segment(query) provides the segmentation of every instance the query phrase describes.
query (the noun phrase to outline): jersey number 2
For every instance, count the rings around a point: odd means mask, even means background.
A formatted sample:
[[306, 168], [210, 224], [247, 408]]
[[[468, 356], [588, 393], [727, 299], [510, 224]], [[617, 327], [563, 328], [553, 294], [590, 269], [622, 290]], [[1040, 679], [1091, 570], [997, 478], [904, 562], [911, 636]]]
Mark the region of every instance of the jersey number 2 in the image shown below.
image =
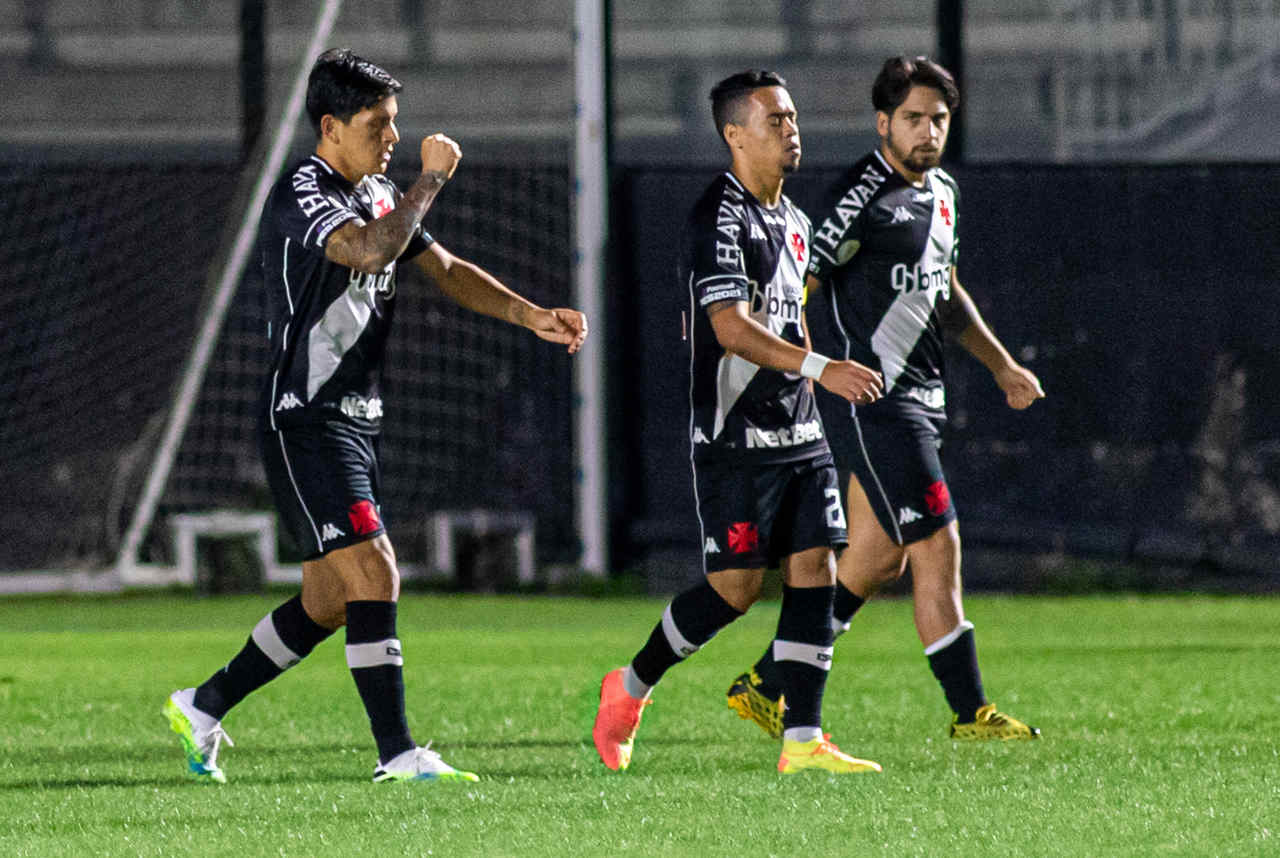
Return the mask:
[[846, 529], [847, 525], [841, 502], [839, 489], [834, 488], [829, 488], [824, 490], [824, 494], [829, 500], [826, 510], [826, 516], [828, 527]]

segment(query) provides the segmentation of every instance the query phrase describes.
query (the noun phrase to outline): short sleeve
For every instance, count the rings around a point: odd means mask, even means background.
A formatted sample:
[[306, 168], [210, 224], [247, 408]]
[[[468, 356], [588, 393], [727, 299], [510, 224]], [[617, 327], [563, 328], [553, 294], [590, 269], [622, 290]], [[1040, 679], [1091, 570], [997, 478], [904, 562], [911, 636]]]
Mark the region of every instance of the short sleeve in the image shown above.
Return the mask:
[[276, 187], [271, 199], [269, 214], [280, 233], [308, 249], [322, 252], [327, 239], [338, 227], [351, 220], [363, 221], [347, 200], [335, 190], [323, 187], [318, 183], [314, 165], [304, 163]]
[[[743, 234], [748, 226], [740, 216], [731, 220], [718, 220], [716, 207], [700, 207], [694, 212], [689, 225], [689, 268], [693, 293], [699, 306], [704, 307], [721, 301], [734, 300], [746, 301], [750, 299], [749, 285], [743, 258]], [[741, 213], [744, 207], [737, 205], [736, 210]]]

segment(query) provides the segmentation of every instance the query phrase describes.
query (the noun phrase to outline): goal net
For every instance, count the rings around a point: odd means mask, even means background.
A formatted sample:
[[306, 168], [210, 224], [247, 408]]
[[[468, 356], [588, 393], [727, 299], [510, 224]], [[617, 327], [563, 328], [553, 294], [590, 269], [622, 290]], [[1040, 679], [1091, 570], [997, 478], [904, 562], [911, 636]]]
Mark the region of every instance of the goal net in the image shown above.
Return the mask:
[[[0, 494], [0, 571], [93, 569], [111, 565], [129, 522], [204, 307], [203, 287], [232, 207], [237, 176], [223, 165], [0, 167], [0, 365], [0, 456], [5, 485]], [[520, 329], [461, 310], [412, 267], [400, 267], [396, 319], [388, 349], [382, 458], [385, 515], [402, 557], [415, 558], [429, 511], [442, 508], [518, 508], [535, 512], [543, 557], [574, 557], [571, 363], [564, 351]], [[256, 263], [242, 277], [139, 561], [170, 563], [166, 518], [176, 513], [216, 507], [271, 508], [257, 449], [255, 405], [267, 363], [266, 298]], [[428, 217], [427, 228], [450, 250], [483, 266], [530, 299], [548, 305], [569, 304], [569, 183], [567, 166], [512, 168], [463, 166]], [[413, 176], [397, 172], [402, 186]]]

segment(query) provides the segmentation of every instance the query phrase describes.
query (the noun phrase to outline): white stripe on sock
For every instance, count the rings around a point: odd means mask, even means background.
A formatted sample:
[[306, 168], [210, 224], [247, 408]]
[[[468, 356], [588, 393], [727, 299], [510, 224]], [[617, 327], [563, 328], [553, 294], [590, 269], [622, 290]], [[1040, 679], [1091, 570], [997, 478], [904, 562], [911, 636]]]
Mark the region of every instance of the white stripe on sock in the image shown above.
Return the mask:
[[667, 605], [662, 618], [662, 626], [664, 634], [673, 652], [678, 658], [683, 659], [697, 651], [700, 647], [691, 643], [684, 637], [675, 624], [670, 604]]
[[631, 665], [627, 665], [623, 671], [622, 680], [624, 688], [628, 694], [635, 699], [640, 700], [646, 699], [649, 697], [653, 687], [642, 682], [635, 673]]
[[345, 649], [347, 663], [350, 668], [365, 668], [386, 665], [403, 666], [403, 660], [400, 641], [393, 638], [375, 642], [356, 644], [347, 644]]
[[286, 670], [299, 662], [302, 658], [288, 647], [281, 638], [274, 624], [272, 615], [268, 614], [254, 627], [251, 637], [260, 650], [281, 670]]
[[829, 671], [834, 650], [833, 646], [823, 646], [780, 640], [773, 640], [773, 653], [775, 661], [794, 661], [809, 664], [825, 671]]
[[822, 731], [820, 726], [803, 726], [801, 727], [794, 727], [785, 729], [783, 735], [784, 741], [801, 742], [808, 742], [817, 740], [822, 738]]
[[929, 656], [949, 646], [967, 631], [974, 628], [973, 624], [966, 620], [962, 620], [957, 627], [947, 634], [925, 647], [924, 654]]

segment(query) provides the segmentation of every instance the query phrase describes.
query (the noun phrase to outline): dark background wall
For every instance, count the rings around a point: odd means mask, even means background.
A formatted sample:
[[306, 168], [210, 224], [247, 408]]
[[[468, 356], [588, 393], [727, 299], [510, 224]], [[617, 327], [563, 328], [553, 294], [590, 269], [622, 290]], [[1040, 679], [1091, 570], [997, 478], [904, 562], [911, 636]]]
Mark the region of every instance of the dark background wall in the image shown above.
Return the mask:
[[[950, 420], [943, 452], [969, 557], [975, 549], [1178, 566], [1195, 576], [1232, 575], [1280, 584], [1280, 368], [1271, 341], [1280, 324], [1280, 248], [1274, 224], [1280, 181], [1278, 166], [1138, 167], [972, 166], [961, 170], [961, 278], [1010, 350], [1041, 377], [1049, 397], [1024, 413], [1009, 411], [984, 368], [958, 350], [949, 357]], [[220, 231], [233, 215], [224, 168], [124, 163], [0, 169], [4, 223], [0, 396], [7, 410], [0, 436], [0, 470], [12, 486], [0, 507], [2, 569], [72, 568], [109, 562], [129, 513], [190, 341]], [[417, 559], [418, 532], [430, 510], [476, 506], [529, 509], [537, 515], [539, 560], [571, 564], [579, 553], [573, 514], [571, 359], [512, 328], [458, 311], [409, 271], [387, 371], [392, 398], [385, 444], [389, 499], [405, 557]], [[712, 177], [711, 171], [631, 167], [616, 173], [612, 229], [615, 242], [607, 321], [593, 325], [593, 347], [608, 351], [610, 478], [614, 572], [641, 571], [657, 591], [698, 573], [687, 442], [687, 349], [681, 338], [684, 296], [674, 278], [677, 239], [690, 205]], [[441, 240], [544, 304], [569, 302], [569, 173], [556, 167], [488, 168], [473, 164], [428, 224]], [[260, 287], [251, 271], [229, 319], [164, 500], [162, 513], [215, 505], [266, 506], [252, 415], [265, 358]], [[789, 180], [787, 193], [813, 215], [836, 170], [810, 168]], [[824, 294], [811, 298], [810, 321], [818, 347], [831, 350]], [[965, 581], [980, 587], [993, 570], [970, 562]], [[162, 522], [151, 541], [154, 552], [165, 546]]]
[[[961, 185], [961, 279], [1012, 353], [1040, 376], [1049, 397], [1024, 413], [1008, 409], [985, 368], [957, 348], [949, 355], [949, 422], [943, 454], [967, 545], [1180, 565], [1218, 573], [1272, 576], [1280, 569], [1280, 400], [1274, 332], [1280, 329], [1280, 250], [1275, 224], [1280, 168], [1271, 166], [1157, 167], [979, 166], [954, 171]], [[660, 581], [679, 581], [699, 568], [688, 464], [686, 346], [680, 339], [684, 295], [673, 277], [678, 236], [689, 208], [712, 173], [634, 168], [620, 178], [615, 228], [620, 260], [613, 290], [622, 365], [615, 399], [617, 555]], [[817, 220], [822, 192], [837, 170], [803, 171], [788, 181], [786, 193]], [[818, 349], [830, 343], [825, 296], [812, 297], [808, 314]], [[966, 577], [980, 583], [982, 571], [969, 568]]]

